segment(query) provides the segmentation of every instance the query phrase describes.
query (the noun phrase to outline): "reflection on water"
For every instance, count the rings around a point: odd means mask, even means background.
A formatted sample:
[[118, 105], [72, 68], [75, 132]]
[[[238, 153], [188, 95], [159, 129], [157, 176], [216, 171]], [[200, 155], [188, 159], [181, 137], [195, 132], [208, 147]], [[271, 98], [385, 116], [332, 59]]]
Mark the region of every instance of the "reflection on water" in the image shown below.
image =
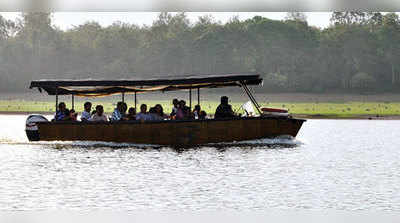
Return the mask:
[[398, 140], [400, 136], [399, 121], [362, 121], [310, 120], [306, 122], [297, 139], [269, 139], [249, 142], [214, 145], [188, 149], [182, 149], [141, 145], [89, 142], [48, 142], [28, 143], [24, 132], [25, 116], [0, 116], [0, 123], [7, 128], [0, 128], [0, 210], [11, 210], [74, 209], [81, 210], [108, 209], [121, 210], [214, 210], [219, 209], [264, 210], [273, 208], [282, 209], [297, 209], [374, 210], [400, 210], [400, 171]]

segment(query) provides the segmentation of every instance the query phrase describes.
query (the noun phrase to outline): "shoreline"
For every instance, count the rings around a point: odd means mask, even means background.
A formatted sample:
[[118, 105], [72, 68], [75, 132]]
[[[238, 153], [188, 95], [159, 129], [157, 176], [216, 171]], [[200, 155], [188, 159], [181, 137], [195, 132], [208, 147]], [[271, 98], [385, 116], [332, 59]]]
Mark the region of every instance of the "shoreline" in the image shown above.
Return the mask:
[[[400, 115], [350, 115], [344, 116], [336, 115], [332, 115], [310, 114], [293, 114], [291, 115], [295, 118], [308, 119], [317, 119], [338, 120], [400, 120]], [[55, 113], [53, 112], [37, 112], [15, 111], [0, 111], [0, 115], [28, 115], [33, 114], [48, 115], [52, 115]]]

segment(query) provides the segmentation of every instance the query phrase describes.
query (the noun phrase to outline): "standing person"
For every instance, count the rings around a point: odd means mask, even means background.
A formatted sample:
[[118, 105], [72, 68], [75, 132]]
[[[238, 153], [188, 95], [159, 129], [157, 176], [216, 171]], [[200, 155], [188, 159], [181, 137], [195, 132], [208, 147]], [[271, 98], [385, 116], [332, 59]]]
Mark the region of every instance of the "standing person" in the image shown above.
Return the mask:
[[136, 120], [146, 121], [150, 121], [151, 120], [151, 116], [148, 112], [147, 114], [147, 106], [146, 104], [142, 104], [140, 107], [140, 114], [139, 112], [136, 116]]
[[91, 113], [92, 103], [90, 102], [85, 102], [84, 105], [84, 110], [81, 115], [81, 121], [88, 121], [91, 117]]
[[55, 116], [54, 120], [57, 121], [68, 121], [70, 118], [69, 113], [70, 113], [68, 109], [66, 108], [66, 104], [64, 102], [60, 102], [58, 106], [58, 110]]
[[104, 115], [104, 110], [102, 105], [97, 105], [96, 108], [96, 112], [89, 120], [89, 121], [98, 122], [106, 122], [108, 121], [106, 115]]
[[118, 101], [117, 106], [114, 110], [110, 119], [110, 121], [119, 121], [121, 120], [123, 116], [122, 117], [123, 107], [123, 102], [119, 102]]
[[222, 96], [221, 99], [221, 103], [217, 108], [214, 116], [216, 119], [221, 118], [231, 118], [235, 117], [235, 115], [232, 109], [231, 105], [228, 104], [228, 97], [226, 96]]

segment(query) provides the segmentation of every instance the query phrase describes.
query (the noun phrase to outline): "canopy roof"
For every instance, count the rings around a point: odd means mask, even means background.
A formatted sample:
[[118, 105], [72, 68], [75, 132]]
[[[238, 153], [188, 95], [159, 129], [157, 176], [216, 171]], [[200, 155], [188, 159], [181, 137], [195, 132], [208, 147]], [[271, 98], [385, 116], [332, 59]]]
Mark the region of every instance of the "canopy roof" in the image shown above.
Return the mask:
[[154, 91], [172, 91], [188, 89], [207, 88], [213, 88], [233, 86], [250, 85], [259, 85], [263, 82], [259, 75], [245, 74], [231, 74], [227, 75], [213, 75], [189, 76], [167, 79], [154, 79], [136, 80], [132, 79], [128, 80], [51, 80], [39, 80], [31, 82], [30, 88], [38, 88], [40, 92], [43, 88], [49, 95], [72, 95], [91, 97], [103, 96], [120, 93], [138, 93]]

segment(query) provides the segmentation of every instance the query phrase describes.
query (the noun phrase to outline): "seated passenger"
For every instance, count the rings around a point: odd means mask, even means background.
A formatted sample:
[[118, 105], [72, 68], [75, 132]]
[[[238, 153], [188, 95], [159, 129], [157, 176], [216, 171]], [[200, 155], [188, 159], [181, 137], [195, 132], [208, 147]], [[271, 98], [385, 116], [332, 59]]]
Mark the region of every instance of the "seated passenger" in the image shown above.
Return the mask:
[[193, 111], [194, 118], [197, 119], [203, 120], [206, 119], [206, 115], [207, 115], [205, 111], [202, 111], [200, 105], [196, 105]]
[[161, 119], [167, 119], [168, 117], [165, 113], [164, 115], [163, 108], [160, 104], [157, 104], [155, 107], [156, 113], [161, 117], [163, 118]]
[[136, 120], [136, 109], [132, 107], [130, 107], [128, 111], [128, 113], [126, 117], [126, 120]]
[[207, 119], [207, 113], [203, 110], [200, 112], [199, 119], [203, 120]]
[[177, 110], [176, 119], [178, 120], [182, 120], [189, 119], [190, 117], [190, 108], [186, 106], [186, 102], [183, 100], [182, 99], [179, 103], [178, 112]]
[[118, 101], [117, 106], [114, 110], [110, 119], [110, 121], [120, 121], [122, 119], [123, 115], [122, 116], [123, 108], [123, 102], [119, 102]]
[[136, 120], [146, 121], [150, 121], [151, 119], [150, 113], [149, 115], [147, 112], [147, 106], [146, 104], [142, 104], [140, 107], [140, 111], [142, 111], [136, 115]]
[[171, 118], [172, 117], [176, 116], [179, 106], [179, 102], [178, 99], [174, 98], [176, 99], [173, 99], [173, 103], [172, 101], [173, 105], [172, 112], [170, 114]]
[[77, 117], [78, 115], [73, 108], [72, 110], [71, 108], [69, 115], [69, 120], [73, 121], [77, 121]]
[[58, 106], [58, 110], [55, 116], [54, 120], [57, 121], [66, 121], [70, 120], [69, 111], [66, 107], [65, 103], [64, 102], [60, 102]]
[[163, 120], [163, 117], [159, 116], [159, 114], [157, 112], [156, 107], [152, 107], [151, 109], [150, 107], [149, 113], [151, 122], [152, 121], [159, 121]]
[[231, 118], [235, 117], [235, 115], [232, 109], [231, 105], [228, 104], [228, 97], [226, 96], [222, 96], [221, 99], [221, 103], [217, 108], [214, 116], [216, 119], [221, 118]]
[[96, 108], [96, 113], [92, 115], [92, 116], [89, 120], [89, 121], [98, 122], [106, 122], [108, 121], [106, 115], [104, 115], [104, 110], [102, 105], [97, 105]]
[[91, 111], [92, 103], [90, 102], [85, 102], [84, 105], [84, 110], [81, 115], [81, 121], [88, 121], [91, 117]]
[[121, 113], [122, 117], [121, 120], [129, 120], [127, 119], [127, 115], [126, 113], [128, 109], [128, 107], [126, 103], [124, 101], [122, 104], [122, 108]]

